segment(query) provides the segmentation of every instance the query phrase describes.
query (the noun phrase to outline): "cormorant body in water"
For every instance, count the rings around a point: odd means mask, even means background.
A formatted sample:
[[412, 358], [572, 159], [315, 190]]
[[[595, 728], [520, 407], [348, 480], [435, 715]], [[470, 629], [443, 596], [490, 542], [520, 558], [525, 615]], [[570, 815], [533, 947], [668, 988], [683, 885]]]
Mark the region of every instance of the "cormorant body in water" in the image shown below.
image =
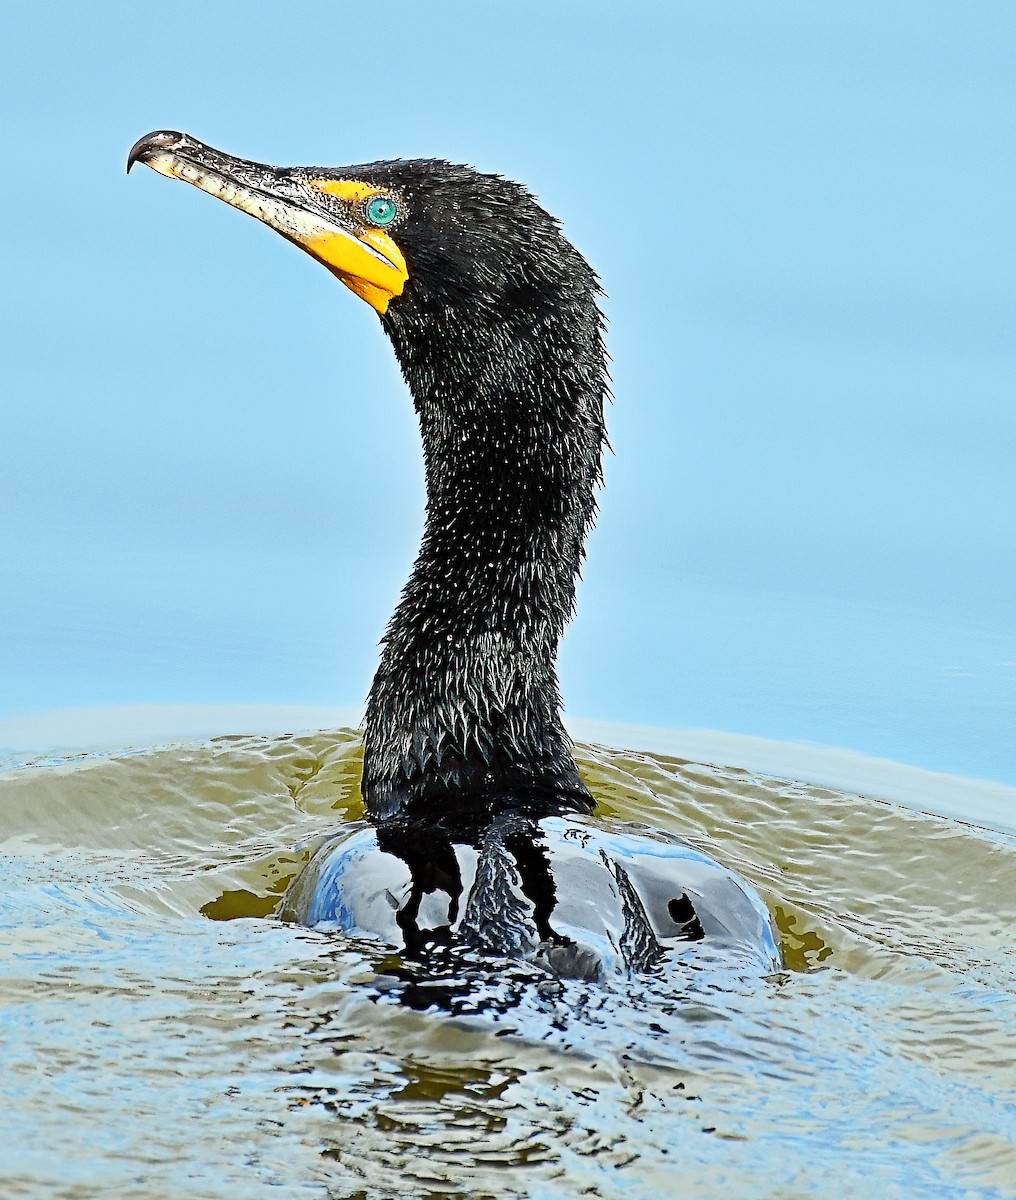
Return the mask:
[[413, 956], [455, 943], [587, 979], [650, 967], [678, 942], [712, 937], [762, 968], [779, 963], [768, 912], [749, 884], [683, 842], [608, 828], [589, 818], [595, 803], [577, 771], [563, 723], [555, 662], [560, 636], [572, 612], [584, 540], [593, 518], [605, 436], [603, 412], [607, 376], [597, 276], [525, 187], [442, 160], [398, 160], [341, 168], [277, 168], [229, 156], [178, 132], [161, 131], [140, 139], [128, 159], [192, 184], [259, 218], [318, 259], [379, 314], [412, 395], [422, 434], [427, 490], [426, 528], [414, 569], [386, 631], [365, 719], [363, 793], [371, 824], [342, 831], [320, 848], [289, 894], [286, 910], [293, 919], [377, 936]]

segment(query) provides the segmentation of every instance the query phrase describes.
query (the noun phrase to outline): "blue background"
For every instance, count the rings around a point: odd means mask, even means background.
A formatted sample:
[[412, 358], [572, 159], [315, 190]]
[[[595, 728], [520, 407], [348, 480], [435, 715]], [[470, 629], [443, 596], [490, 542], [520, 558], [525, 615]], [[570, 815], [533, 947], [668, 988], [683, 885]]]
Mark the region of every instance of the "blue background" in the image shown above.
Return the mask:
[[1016, 5], [1001, 3], [557, 3], [333, 3], [7, 4], [2, 68], [4, 285], [0, 293], [4, 393], [0, 421], [0, 716], [60, 705], [162, 702], [359, 703], [369, 685], [379, 635], [412, 559], [422, 520], [422, 474], [411, 406], [374, 313], [281, 238], [218, 202], [143, 170], [122, 175], [128, 147], [150, 128], [180, 128], [233, 153], [281, 164], [340, 164], [401, 155], [442, 155], [527, 181], [604, 277], [615, 390], [602, 513], [560, 666], [570, 713], [653, 725], [696, 726], [840, 745], [943, 770], [1016, 782], [1016, 593], [1013, 368]]

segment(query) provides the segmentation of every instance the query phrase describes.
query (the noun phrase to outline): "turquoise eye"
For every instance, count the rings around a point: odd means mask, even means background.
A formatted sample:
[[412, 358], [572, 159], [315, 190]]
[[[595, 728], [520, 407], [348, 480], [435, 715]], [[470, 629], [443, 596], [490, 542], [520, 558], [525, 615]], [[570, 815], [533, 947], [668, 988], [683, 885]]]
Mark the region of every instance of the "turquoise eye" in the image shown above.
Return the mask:
[[391, 224], [398, 215], [398, 205], [392, 197], [377, 194], [368, 201], [365, 210], [366, 217], [372, 224], [383, 227]]

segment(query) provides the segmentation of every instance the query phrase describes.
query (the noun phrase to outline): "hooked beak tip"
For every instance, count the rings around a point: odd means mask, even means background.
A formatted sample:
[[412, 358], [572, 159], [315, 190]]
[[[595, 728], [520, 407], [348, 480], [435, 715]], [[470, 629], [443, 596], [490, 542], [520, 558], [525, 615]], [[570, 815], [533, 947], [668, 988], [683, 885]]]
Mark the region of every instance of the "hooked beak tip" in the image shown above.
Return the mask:
[[175, 131], [168, 131], [164, 130], [147, 134], [138, 140], [131, 149], [128, 156], [126, 169], [128, 174], [135, 163], [146, 161], [147, 157], [162, 151], [168, 151], [178, 148], [185, 139], [185, 135]]

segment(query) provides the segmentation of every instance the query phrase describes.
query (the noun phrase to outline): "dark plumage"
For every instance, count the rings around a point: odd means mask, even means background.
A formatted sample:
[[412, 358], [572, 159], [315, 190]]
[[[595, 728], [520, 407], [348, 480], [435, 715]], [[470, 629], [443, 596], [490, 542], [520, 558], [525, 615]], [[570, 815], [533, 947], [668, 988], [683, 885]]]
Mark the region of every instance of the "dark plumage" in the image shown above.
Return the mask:
[[424, 160], [346, 168], [342, 174], [396, 188], [408, 199], [408, 215], [396, 234], [410, 264], [410, 280], [382, 317], [419, 414], [426, 468], [427, 522], [419, 557], [384, 639], [383, 658], [370, 693], [366, 722], [364, 792], [370, 813], [382, 819], [397, 813], [446, 814], [450, 806], [591, 811], [592, 799], [579, 779], [561, 721], [555, 657], [564, 626], [572, 612], [584, 538], [592, 520], [604, 438], [605, 355], [596, 276], [549, 216], [520, 185], [440, 161]]
[[593, 519], [603, 446], [607, 371], [596, 275], [534, 198], [519, 184], [439, 160], [406, 160], [340, 168], [275, 168], [234, 158], [168, 130], [140, 139], [129, 158], [191, 183], [262, 220], [317, 258], [380, 314], [420, 416], [427, 485], [426, 528], [416, 564], [386, 632], [366, 715], [363, 791], [373, 827], [345, 829], [320, 847], [287, 896], [286, 912], [292, 919], [375, 935], [416, 959], [464, 946], [487, 955], [533, 960], [539, 970], [588, 978], [649, 968], [679, 944], [709, 937], [758, 965], [773, 966], [779, 959], [765, 906], [742, 880], [683, 842], [608, 829], [583, 819], [595, 806], [577, 771], [563, 724], [555, 661], [563, 626], [572, 614], [585, 537]]

